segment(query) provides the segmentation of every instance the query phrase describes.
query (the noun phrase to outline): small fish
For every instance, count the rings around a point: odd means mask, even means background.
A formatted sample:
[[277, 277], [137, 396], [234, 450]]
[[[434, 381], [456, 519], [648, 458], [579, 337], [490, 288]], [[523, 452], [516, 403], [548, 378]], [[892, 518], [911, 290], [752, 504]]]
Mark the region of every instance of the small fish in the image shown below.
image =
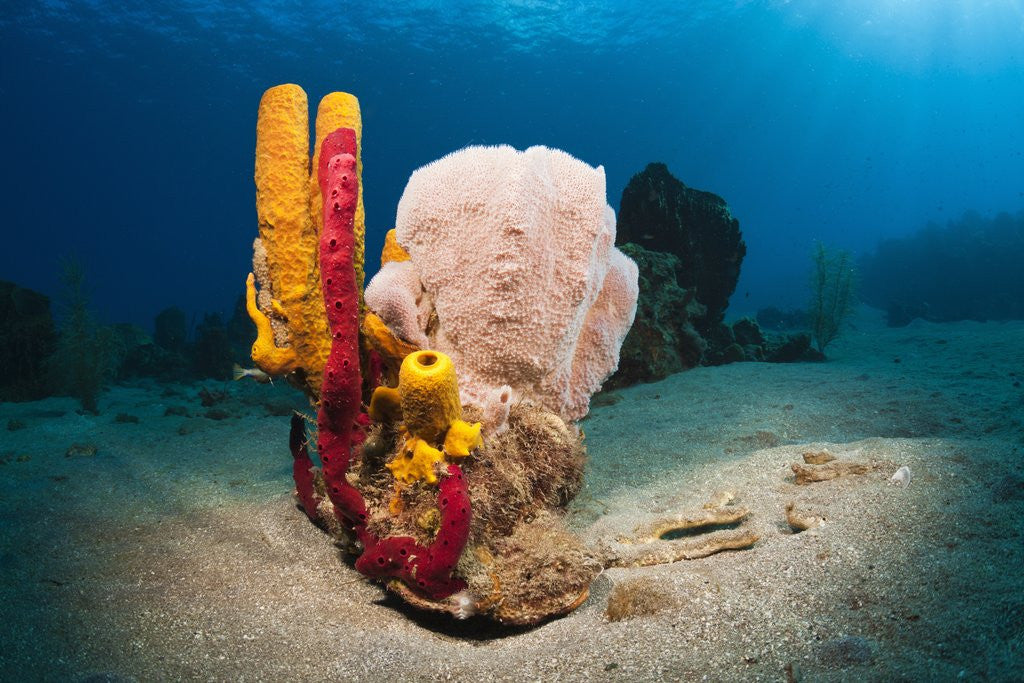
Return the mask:
[[239, 364], [235, 363], [233, 367], [233, 377], [236, 382], [246, 377], [250, 377], [260, 384], [272, 383], [272, 377], [258, 368], [242, 368]]

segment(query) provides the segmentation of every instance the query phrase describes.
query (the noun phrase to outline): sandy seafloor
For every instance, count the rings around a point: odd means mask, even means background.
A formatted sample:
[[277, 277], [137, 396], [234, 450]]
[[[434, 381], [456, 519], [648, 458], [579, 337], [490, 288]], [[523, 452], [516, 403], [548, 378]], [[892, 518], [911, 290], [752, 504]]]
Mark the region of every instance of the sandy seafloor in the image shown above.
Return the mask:
[[[888, 330], [873, 311], [863, 310], [854, 329], [833, 344], [825, 363], [782, 365], [748, 363], [695, 370], [604, 396], [584, 423], [590, 457], [586, 487], [574, 505], [571, 525], [590, 541], [628, 531], [650, 515], [697, 510], [715, 491], [732, 490], [762, 538], [752, 549], [640, 569], [609, 569], [595, 581], [589, 600], [573, 614], [525, 631], [414, 613], [354, 572], [325, 535], [311, 525], [291, 501], [287, 409], [295, 398], [287, 388], [231, 384], [226, 419], [204, 418], [194, 385], [118, 387], [104, 394], [100, 416], [80, 416], [67, 398], [0, 406], [0, 680], [366, 680], [807, 680], [1023, 680], [1024, 676], [1024, 544], [1021, 537], [1024, 478], [1024, 322], [927, 324]], [[826, 447], [841, 458], [883, 463], [874, 473], [797, 487], [788, 468], [806, 450]], [[613, 623], [604, 611], [613, 584], [648, 576], [664, 595], [662, 611]], [[826, 517], [825, 526], [793, 535], [783, 519], [787, 501]], [[886, 483], [898, 465], [909, 465], [914, 479], [906, 489]], [[96, 455], [65, 455], [75, 443], [97, 445]], [[169, 406], [184, 406], [190, 415], [164, 415]], [[138, 416], [139, 423], [115, 421], [118, 412]]]

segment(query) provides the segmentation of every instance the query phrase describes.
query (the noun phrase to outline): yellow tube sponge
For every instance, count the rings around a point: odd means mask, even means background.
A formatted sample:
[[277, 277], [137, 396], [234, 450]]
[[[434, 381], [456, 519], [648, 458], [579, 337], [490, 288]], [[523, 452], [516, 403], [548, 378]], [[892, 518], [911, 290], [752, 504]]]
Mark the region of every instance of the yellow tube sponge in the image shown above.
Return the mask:
[[417, 481], [425, 481], [429, 484], [437, 484], [435, 465], [443, 461], [444, 457], [441, 451], [431, 446], [422, 439], [414, 437], [407, 440], [403, 448], [393, 460], [385, 465], [397, 480], [407, 483], [413, 483]]
[[[298, 370], [290, 379], [312, 397], [318, 396], [323, 372], [331, 347], [320, 281], [318, 249], [322, 220], [321, 194], [315, 171], [323, 138], [341, 126], [355, 129], [358, 143], [361, 135], [359, 104], [355, 97], [346, 93], [332, 93], [323, 98], [318, 107], [311, 176], [308, 102], [305, 92], [297, 85], [287, 84], [271, 88], [264, 93], [258, 113], [255, 174], [260, 243], [266, 254], [266, 277], [260, 274], [262, 312], [280, 332], [286, 330], [286, 340], [295, 357], [294, 364], [268, 366], [254, 356], [254, 360], [268, 374], [278, 374], [279, 367], [288, 367], [290, 372]], [[364, 254], [364, 216], [361, 181], [355, 219], [356, 239], [355, 264], [361, 304]], [[357, 157], [357, 173], [361, 173], [361, 163]], [[285, 338], [279, 335], [278, 344], [284, 344]], [[270, 351], [264, 342], [261, 348]]]
[[283, 375], [294, 371], [299, 364], [294, 349], [276, 347], [274, 340], [274, 335], [270, 320], [258, 307], [256, 303], [255, 274], [249, 273], [246, 283], [246, 305], [247, 311], [257, 328], [257, 338], [251, 349], [251, 356], [254, 362], [266, 373], [272, 375]]
[[453, 421], [449, 427], [444, 443], [444, 451], [449, 457], [460, 458], [468, 456], [470, 452], [480, 447], [482, 443], [480, 422], [471, 424], [459, 419]]
[[314, 242], [307, 237], [315, 237], [309, 219], [309, 211], [305, 199], [308, 185], [309, 143], [307, 101], [305, 92], [297, 85], [287, 84], [268, 89], [262, 97], [258, 112], [255, 169], [254, 177], [257, 189], [257, 207], [260, 237], [266, 247], [275, 297], [284, 301], [295, 290], [305, 290], [307, 274], [288, 267], [290, 262], [295, 262], [306, 268], [315, 254]]
[[295, 360], [291, 365], [268, 366], [254, 355], [254, 360], [267, 374], [278, 375], [282, 367], [304, 370], [304, 389], [314, 394], [319, 391], [320, 378], [330, 349], [330, 341], [316, 267], [318, 238], [309, 210], [309, 138], [308, 105], [305, 92], [297, 85], [287, 84], [271, 88], [264, 93], [258, 112], [255, 172], [260, 241], [266, 251], [269, 282], [260, 281], [261, 287], [269, 287], [274, 309], [262, 311], [286, 322], [287, 335]]
[[399, 385], [404, 423], [409, 433], [430, 442], [436, 442], [453, 421], [461, 418], [461, 406], [454, 366], [449, 356], [433, 350], [421, 350], [408, 355], [402, 363], [399, 373]]
[[[362, 294], [364, 281], [365, 247], [365, 214], [363, 200], [362, 168], [361, 155], [362, 146], [361, 137], [361, 114], [358, 99], [352, 94], [341, 92], [332, 92], [323, 97], [318, 106], [315, 127], [315, 143], [311, 167], [314, 171], [309, 181], [309, 208], [316, 234], [322, 230], [322, 198], [316, 173], [318, 166], [321, 147], [325, 137], [339, 128], [344, 127], [354, 130], [356, 138], [356, 171], [358, 182], [358, 194], [354, 220], [355, 250], [353, 257], [357, 287], [360, 293], [360, 303], [362, 307]], [[319, 273], [314, 282], [319, 289]]]

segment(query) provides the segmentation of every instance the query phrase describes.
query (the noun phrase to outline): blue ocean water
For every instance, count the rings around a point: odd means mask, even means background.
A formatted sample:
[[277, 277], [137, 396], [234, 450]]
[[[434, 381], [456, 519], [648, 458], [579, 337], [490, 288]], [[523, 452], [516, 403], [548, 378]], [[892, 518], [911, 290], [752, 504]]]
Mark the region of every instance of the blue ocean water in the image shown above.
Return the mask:
[[470, 143], [559, 147], [608, 172], [608, 200], [616, 209], [624, 184], [650, 161], [663, 161], [685, 184], [722, 195], [740, 222], [749, 250], [730, 313], [801, 304], [814, 239], [863, 254], [882, 238], [910, 234], [929, 221], [944, 222], [972, 209], [987, 215], [1024, 209], [1024, 10], [1016, 0], [844, 0], [643, 2], [513, 2], [279, 3], [46, 1], [10, 0], [0, 13], [0, 116], [5, 132], [2, 192], [5, 243], [0, 255], [1, 276], [51, 295], [59, 293], [59, 258], [75, 253], [82, 262], [95, 306], [105, 322], [127, 321], [150, 327], [155, 313], [174, 304], [193, 314], [229, 310], [242, 289], [256, 224], [252, 175], [256, 107], [267, 86], [298, 82], [314, 102], [332, 89], [356, 93], [363, 108], [368, 253], [376, 254], [406, 180], [414, 168]]
[[[178, 306], [190, 341], [170, 334], [132, 360], [149, 371], [117, 375], [72, 343], [57, 376], [93, 368], [99, 408], [63, 385], [60, 392], [27, 396], [22, 385], [0, 394], [0, 680], [1021, 680], [1024, 638], [1019, 519], [1024, 502], [1024, 0], [205, 1], [9, 0], [0, 8], [0, 292], [10, 281], [52, 297], [67, 340], [76, 310], [95, 309], [99, 323], [133, 322], [153, 332], [154, 315]], [[628, 181], [655, 160], [690, 187], [717, 193], [739, 221], [746, 251], [728, 318], [806, 305], [816, 243], [857, 265], [866, 305], [852, 316], [823, 363], [722, 363], [723, 356], [659, 382], [601, 391], [583, 425], [589, 460], [570, 508], [571, 527], [591, 549], [633, 532], [642, 517], [706, 510], [711, 499], [754, 510], [742, 524], [761, 535], [750, 550], [639, 568], [605, 565], [579, 609], [530, 631], [411, 610], [357, 573], [288, 496], [293, 487], [288, 416], [315, 412], [306, 397], [282, 380], [230, 382], [225, 330], [218, 323], [204, 342], [202, 316], [213, 311], [228, 320], [250, 269], [256, 231], [253, 149], [261, 94], [278, 83], [299, 83], [314, 104], [324, 93], [353, 92], [361, 101], [369, 276], [408, 177], [417, 168], [467, 145], [555, 146], [607, 172], [608, 201], [617, 210]], [[658, 609], [621, 624], [610, 618], [612, 590], [636, 577], [659, 580]], [[798, 487], [791, 468], [825, 449], [868, 472]], [[19, 369], [24, 340], [48, 337], [24, 327], [1, 337], [0, 367]], [[87, 305], [69, 306], [62, 279], [68, 256], [81, 264]], [[53, 357], [30, 368], [30, 390], [52, 392]], [[821, 513], [828, 523], [798, 534], [786, 504], [795, 501], [808, 517]], [[0, 299], [0, 316], [30, 298], [20, 291]], [[732, 360], [752, 360], [770, 344], [747, 343]], [[889, 478], [909, 466], [914, 482]]]

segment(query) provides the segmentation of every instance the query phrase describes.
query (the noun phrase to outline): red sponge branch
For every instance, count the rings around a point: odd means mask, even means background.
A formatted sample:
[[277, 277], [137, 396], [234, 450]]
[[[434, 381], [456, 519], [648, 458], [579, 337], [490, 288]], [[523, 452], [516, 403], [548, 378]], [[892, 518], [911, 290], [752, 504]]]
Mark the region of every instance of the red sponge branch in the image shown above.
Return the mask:
[[308, 454], [306, 443], [304, 424], [304, 419], [299, 414], [292, 414], [289, 442], [291, 452], [293, 456], [293, 478], [295, 482], [297, 495], [305, 513], [314, 523], [318, 523], [317, 509], [321, 498], [315, 492], [313, 468], [313, 463]]
[[439, 484], [438, 505], [441, 515], [440, 526], [432, 543], [426, 547], [419, 545], [412, 537], [392, 537], [381, 540], [372, 547], [368, 547], [356, 562], [356, 569], [365, 575], [377, 578], [399, 578], [414, 591], [432, 600], [442, 599], [466, 588], [465, 581], [451, 576], [469, 536], [471, 511], [468, 487], [459, 465], [449, 464], [447, 475]]
[[340, 128], [327, 136], [322, 144], [317, 173], [323, 200], [323, 227], [320, 240], [320, 259], [321, 281], [329, 329], [332, 339], [331, 350], [324, 370], [318, 415], [319, 451], [326, 490], [340, 520], [355, 531], [360, 540], [365, 533], [366, 509], [362, 495], [346, 480], [346, 475], [355, 452], [353, 447], [362, 441], [364, 418], [360, 420], [361, 380], [359, 361], [359, 305], [354, 263], [356, 240], [354, 229], [359, 186], [356, 161], [357, 147], [355, 132], [347, 128]]
[[[414, 591], [430, 599], [440, 600], [467, 587], [464, 581], [452, 575], [470, 534], [471, 507], [467, 484], [459, 466], [452, 463], [439, 484], [438, 503], [441, 521], [432, 544], [424, 547], [408, 536], [379, 539], [367, 529], [367, 509], [362, 495], [346, 478], [370, 419], [361, 410], [361, 381], [359, 347], [359, 305], [354, 263], [355, 244], [354, 221], [358, 192], [355, 132], [342, 127], [327, 136], [322, 144], [317, 173], [323, 200], [323, 228], [320, 240], [320, 272], [327, 317], [332, 342], [322, 381], [318, 419], [318, 445], [325, 487], [338, 519], [354, 533], [365, 549], [356, 563], [357, 570], [373, 578], [399, 578]], [[295, 416], [292, 422], [291, 447], [294, 459], [293, 474], [300, 500], [309, 518], [316, 520], [316, 510], [320, 501], [313, 486], [312, 464], [306, 449], [301, 418]], [[369, 357], [369, 375], [373, 380], [380, 373], [380, 358]]]

